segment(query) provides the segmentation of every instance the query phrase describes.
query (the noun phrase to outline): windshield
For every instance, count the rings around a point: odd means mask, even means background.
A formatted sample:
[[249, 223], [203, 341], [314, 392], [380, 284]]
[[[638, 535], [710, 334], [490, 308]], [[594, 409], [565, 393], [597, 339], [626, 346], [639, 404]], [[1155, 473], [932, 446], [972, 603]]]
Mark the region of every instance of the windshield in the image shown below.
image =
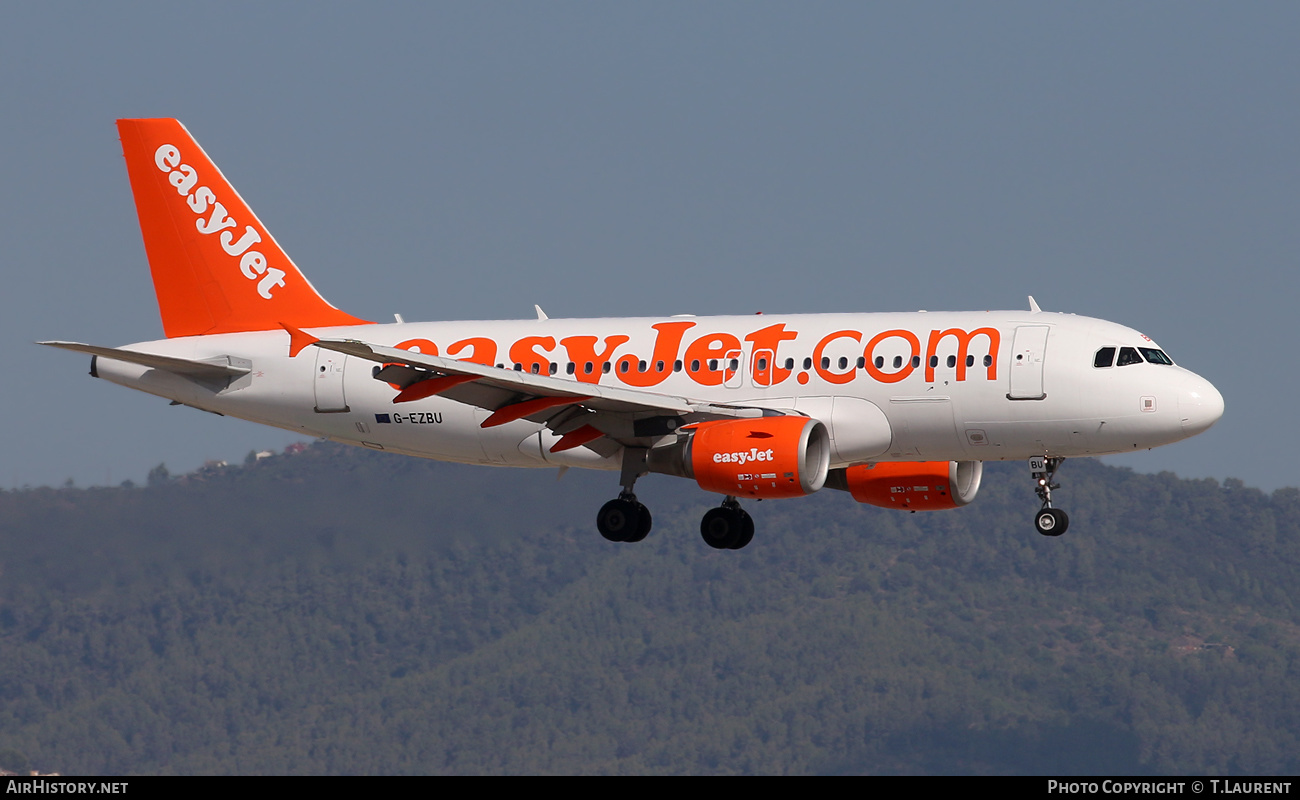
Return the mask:
[[1122, 347], [1119, 352], [1119, 356], [1117, 362], [1117, 366], [1125, 366], [1142, 363], [1142, 359], [1135, 348], [1131, 347]]
[[1147, 362], [1154, 364], [1169, 365], [1173, 365], [1172, 361], [1162, 350], [1150, 348], [1139, 348], [1140, 352]]

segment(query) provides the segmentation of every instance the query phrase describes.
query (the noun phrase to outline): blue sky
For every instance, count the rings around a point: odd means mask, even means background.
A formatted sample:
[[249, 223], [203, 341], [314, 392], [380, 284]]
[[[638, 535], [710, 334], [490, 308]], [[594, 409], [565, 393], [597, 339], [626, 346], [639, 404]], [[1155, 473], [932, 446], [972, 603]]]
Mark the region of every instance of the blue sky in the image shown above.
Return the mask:
[[1293, 404], [1300, 391], [1294, 336], [1300, 197], [1300, 5], [1276, 3], [658, 3], [108, 4], [8, 3], [1, 14], [0, 241], [4, 242], [0, 406], [10, 420], [0, 453], [0, 486], [117, 483], [164, 461], [175, 472], [295, 440], [288, 434], [183, 408], [87, 378], [85, 359], [29, 344], [54, 338], [118, 345], [162, 336], [113, 120], [119, 117], [176, 116], [186, 124], [327, 299], [361, 317], [423, 319], [530, 317], [537, 302], [553, 317], [728, 313], [1023, 308], [1029, 293], [1045, 308], [1100, 317], [1137, 327], [1222, 390], [1228, 409], [1219, 425], [1195, 440], [1108, 462], [1193, 477], [1236, 477], [1267, 489], [1300, 484]]

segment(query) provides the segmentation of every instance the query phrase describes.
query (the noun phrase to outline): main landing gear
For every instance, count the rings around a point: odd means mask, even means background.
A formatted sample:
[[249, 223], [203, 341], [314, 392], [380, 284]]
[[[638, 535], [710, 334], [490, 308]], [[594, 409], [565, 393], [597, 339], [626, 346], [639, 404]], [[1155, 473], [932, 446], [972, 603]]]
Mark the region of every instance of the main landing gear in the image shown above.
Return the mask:
[[704, 515], [701, 524], [701, 535], [707, 544], [716, 549], [741, 549], [750, 543], [754, 534], [754, 523], [751, 517], [739, 504], [735, 497], [727, 495], [720, 507], [712, 509]]
[[604, 504], [597, 515], [597, 528], [603, 537], [612, 542], [639, 542], [646, 538], [652, 527], [652, 515], [646, 506], [638, 501], [633, 490], [636, 479], [643, 473], [646, 449], [629, 447], [624, 450], [620, 483], [624, 488], [619, 497]]
[[604, 504], [597, 515], [597, 527], [603, 537], [612, 542], [640, 542], [647, 536], [652, 527], [652, 515], [646, 506], [638, 501], [635, 495], [630, 491], [623, 491], [619, 497]]
[[[648, 508], [637, 500], [635, 494], [625, 490], [619, 497], [604, 504], [597, 515], [597, 529], [607, 541], [632, 543], [644, 540], [652, 528], [652, 515]], [[734, 497], [728, 496], [719, 507], [710, 510], [703, 517], [700, 528], [703, 539], [710, 546], [716, 549], [741, 549], [752, 541], [755, 528], [752, 517], [742, 508]]]
[[[612, 542], [639, 542], [646, 538], [652, 527], [652, 516], [647, 507], [638, 501], [633, 490], [636, 479], [641, 475], [645, 451], [634, 448], [625, 449], [620, 482], [624, 488], [619, 497], [604, 504], [597, 515], [597, 528], [604, 538]], [[712, 509], [704, 515], [701, 524], [701, 534], [707, 544], [716, 549], [741, 549], [750, 543], [754, 534], [754, 522], [748, 513], [742, 509], [734, 496], [726, 496], [720, 507]]]
[[1055, 473], [1064, 459], [1057, 457], [1034, 457], [1029, 459], [1031, 474], [1035, 482], [1035, 491], [1043, 504], [1035, 517], [1035, 526], [1038, 532], [1045, 536], [1059, 536], [1065, 533], [1069, 525], [1069, 518], [1065, 511], [1052, 506], [1051, 490], [1060, 488], [1060, 484], [1053, 481]]

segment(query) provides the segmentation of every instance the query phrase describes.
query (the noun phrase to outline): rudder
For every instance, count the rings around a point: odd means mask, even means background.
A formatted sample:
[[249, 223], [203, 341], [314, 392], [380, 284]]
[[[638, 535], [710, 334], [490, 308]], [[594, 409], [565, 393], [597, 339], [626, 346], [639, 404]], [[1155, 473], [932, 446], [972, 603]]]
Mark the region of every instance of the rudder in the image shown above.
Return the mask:
[[301, 328], [368, 324], [330, 305], [312, 286], [181, 123], [173, 119], [122, 119], [117, 122], [166, 337], [277, 329], [286, 324]]

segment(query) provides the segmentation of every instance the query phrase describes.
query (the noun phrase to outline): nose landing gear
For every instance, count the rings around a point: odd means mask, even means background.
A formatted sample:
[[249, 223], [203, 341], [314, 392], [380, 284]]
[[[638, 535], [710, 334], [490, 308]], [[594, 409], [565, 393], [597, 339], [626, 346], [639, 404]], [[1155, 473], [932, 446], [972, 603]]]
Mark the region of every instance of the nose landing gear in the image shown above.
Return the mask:
[[1043, 504], [1035, 517], [1035, 527], [1039, 533], [1045, 536], [1059, 536], [1065, 533], [1069, 525], [1069, 518], [1064, 510], [1053, 507], [1051, 499], [1051, 490], [1060, 488], [1060, 484], [1053, 481], [1055, 473], [1064, 459], [1057, 457], [1034, 457], [1029, 459], [1030, 472], [1036, 484], [1035, 491]]

